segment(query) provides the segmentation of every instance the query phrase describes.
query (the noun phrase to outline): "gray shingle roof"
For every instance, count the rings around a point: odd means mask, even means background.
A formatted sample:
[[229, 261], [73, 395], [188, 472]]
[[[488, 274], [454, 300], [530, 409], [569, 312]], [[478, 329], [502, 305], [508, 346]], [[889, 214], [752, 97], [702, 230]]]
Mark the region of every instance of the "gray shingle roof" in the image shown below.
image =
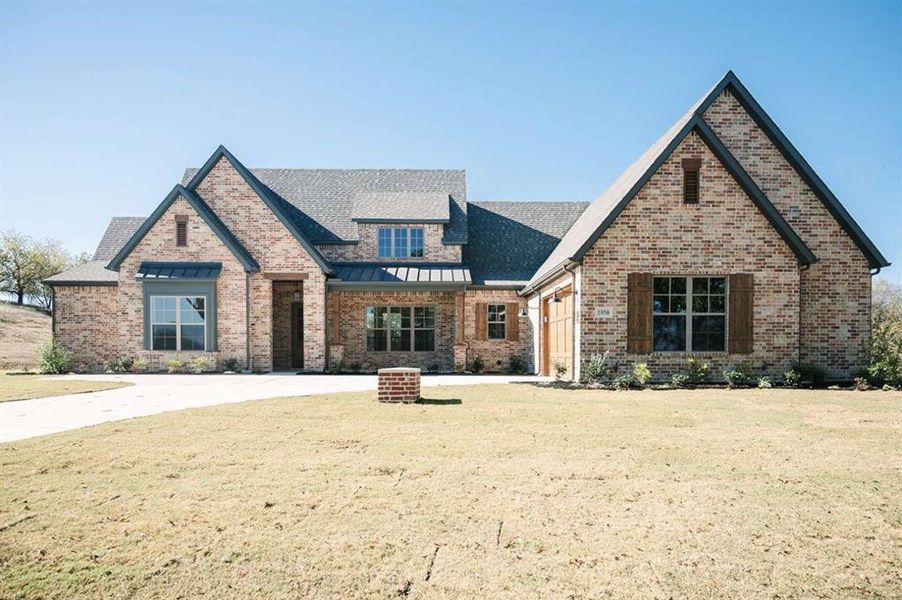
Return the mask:
[[118, 285], [118, 272], [106, 269], [107, 260], [93, 260], [74, 267], [44, 280], [46, 282], [55, 285]]
[[470, 267], [474, 285], [498, 284], [502, 282], [525, 284], [587, 207], [588, 202], [557, 202], [494, 201], [490, 202], [469, 202], [468, 213], [469, 241], [463, 249], [463, 261]]
[[359, 222], [369, 222], [422, 223], [426, 222], [437, 223], [448, 223], [450, 219], [450, 196], [444, 192], [367, 192], [354, 194], [352, 220]]
[[[358, 242], [356, 225], [352, 219], [355, 195], [366, 193], [443, 193], [451, 196], [449, 222], [445, 227], [444, 243], [462, 244], [467, 242], [466, 206], [466, 179], [464, 170], [399, 169], [262, 169], [249, 169], [256, 178], [294, 210], [288, 211], [297, 226], [310, 241], [317, 244]], [[190, 181], [198, 169], [189, 167], [184, 174], [183, 183]]]
[[138, 229], [145, 220], [145, 217], [113, 217], [111, 220], [98, 245], [93, 256], [93, 260], [98, 261], [108, 261], [113, 258]]

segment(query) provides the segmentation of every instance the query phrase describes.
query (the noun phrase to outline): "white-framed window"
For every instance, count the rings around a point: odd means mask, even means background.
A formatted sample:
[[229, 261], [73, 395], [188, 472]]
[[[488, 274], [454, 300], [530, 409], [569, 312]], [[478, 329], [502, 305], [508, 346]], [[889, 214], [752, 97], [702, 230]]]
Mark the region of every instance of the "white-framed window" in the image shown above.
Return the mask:
[[506, 304], [490, 304], [486, 306], [488, 311], [487, 320], [487, 335], [488, 339], [506, 339]]
[[725, 277], [668, 277], [654, 277], [653, 290], [653, 350], [657, 352], [723, 352], [726, 346], [726, 313], [727, 281]]
[[405, 352], [409, 351], [420, 352], [432, 352], [435, 348], [435, 308], [431, 306], [404, 307], [376, 306], [367, 306], [365, 310], [365, 319], [367, 350], [373, 352]]
[[409, 228], [405, 227], [380, 227], [378, 231], [377, 251], [380, 258], [415, 258], [424, 256], [424, 229], [420, 227]]
[[150, 313], [151, 321], [151, 349], [169, 351], [205, 350], [207, 337], [206, 326], [206, 298], [202, 296], [168, 296], [154, 295], [150, 297], [151, 303]]

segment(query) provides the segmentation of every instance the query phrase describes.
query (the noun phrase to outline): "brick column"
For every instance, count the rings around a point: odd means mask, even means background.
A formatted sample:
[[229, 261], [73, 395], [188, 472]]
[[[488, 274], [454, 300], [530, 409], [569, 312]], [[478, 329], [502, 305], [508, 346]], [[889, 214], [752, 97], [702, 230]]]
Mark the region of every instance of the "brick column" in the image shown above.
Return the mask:
[[420, 368], [387, 368], [378, 370], [378, 402], [399, 403], [414, 403], [420, 399]]

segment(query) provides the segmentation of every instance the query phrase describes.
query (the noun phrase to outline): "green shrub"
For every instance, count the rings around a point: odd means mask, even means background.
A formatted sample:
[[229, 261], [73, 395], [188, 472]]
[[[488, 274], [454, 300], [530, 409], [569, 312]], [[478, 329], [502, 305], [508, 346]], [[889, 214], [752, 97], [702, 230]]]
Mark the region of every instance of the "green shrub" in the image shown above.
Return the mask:
[[677, 373], [672, 376], [671, 381], [672, 386], [678, 388], [685, 388], [690, 386], [691, 384], [689, 375], [685, 373]]
[[131, 371], [134, 364], [134, 359], [127, 356], [123, 356], [107, 363], [104, 370], [108, 373], [123, 373]]
[[41, 347], [39, 353], [39, 369], [42, 374], [61, 374], [69, 372], [70, 368], [70, 358], [69, 354], [58, 341], [55, 337], [52, 338]]
[[896, 387], [902, 385], [902, 286], [891, 284], [884, 280], [880, 279], [874, 282], [872, 309], [872, 324], [870, 354], [870, 364], [867, 370], [867, 377], [871, 385], [878, 387], [885, 385]]
[[470, 371], [476, 373], [482, 372], [484, 368], [484, 362], [480, 355], [476, 355], [473, 359], [470, 366]]
[[703, 383], [708, 379], [710, 372], [710, 366], [708, 363], [704, 363], [692, 357], [688, 362], [686, 374], [689, 378], [689, 383], [692, 385], [697, 385]]
[[525, 366], [524, 361], [522, 356], [518, 354], [512, 354], [509, 360], [509, 372], [513, 374], [520, 374], [525, 372]]
[[795, 368], [791, 368], [783, 374], [783, 382], [785, 386], [793, 388], [797, 388], [801, 383], [802, 379], [802, 375]]
[[652, 377], [652, 373], [646, 363], [636, 363], [633, 368], [633, 375], [637, 384], [643, 388]]
[[354, 373], [359, 373], [361, 370], [362, 366], [360, 362], [349, 363], [348, 368], [349, 370]]
[[625, 373], [620, 375], [619, 375], [613, 379], [613, 385], [616, 390], [626, 390], [637, 386], [638, 383], [634, 375], [630, 373]]
[[609, 351], [605, 351], [604, 354], [593, 353], [584, 368], [585, 378], [590, 381], [599, 381], [606, 375], [606, 365], [609, 355]]
[[181, 360], [173, 358], [166, 361], [167, 372], [172, 374], [184, 372], [185, 368], [185, 362]]
[[138, 372], [146, 372], [150, 369], [150, 365], [149, 360], [143, 357], [138, 357], [140, 358], [135, 359], [132, 367], [133, 371]]
[[554, 361], [552, 366], [555, 374], [555, 378], [559, 380], [563, 378], [568, 372], [568, 368], [563, 362], [559, 361]]
[[223, 360], [222, 363], [223, 370], [229, 372], [239, 372], [241, 369], [240, 361], [234, 357], [230, 357]]
[[745, 363], [739, 363], [732, 368], [724, 371], [723, 375], [729, 387], [733, 388], [738, 387], [748, 387], [753, 383], [754, 379], [752, 375], [751, 370]]
[[216, 362], [212, 357], [206, 356], [197, 356], [192, 361], [190, 365], [190, 369], [192, 373], [197, 374], [205, 373], [215, 371], [216, 367]]
[[763, 376], [759, 378], [758, 377], [757, 386], [760, 389], [768, 389], [773, 387], [773, 384], [767, 376]]
[[344, 372], [345, 368], [344, 361], [342, 357], [333, 361], [329, 370], [333, 373], [340, 373]]

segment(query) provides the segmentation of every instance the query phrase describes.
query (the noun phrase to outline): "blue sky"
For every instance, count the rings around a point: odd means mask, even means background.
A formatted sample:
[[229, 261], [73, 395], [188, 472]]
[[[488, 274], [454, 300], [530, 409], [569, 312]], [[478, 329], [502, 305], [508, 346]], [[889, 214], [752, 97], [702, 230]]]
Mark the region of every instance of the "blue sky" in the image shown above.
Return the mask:
[[502, 4], [336, 4], [168, 2], [144, 3], [10, 2], [0, 1], [0, 227], [63, 240], [72, 251], [92, 251], [111, 215], [148, 215], [180, 178], [185, 166], [199, 166], [221, 142], [250, 167], [410, 167], [467, 169], [470, 199], [592, 200], [661, 133], [729, 69], [733, 69], [895, 266], [883, 273], [902, 282], [902, 9], [900, 3]]

